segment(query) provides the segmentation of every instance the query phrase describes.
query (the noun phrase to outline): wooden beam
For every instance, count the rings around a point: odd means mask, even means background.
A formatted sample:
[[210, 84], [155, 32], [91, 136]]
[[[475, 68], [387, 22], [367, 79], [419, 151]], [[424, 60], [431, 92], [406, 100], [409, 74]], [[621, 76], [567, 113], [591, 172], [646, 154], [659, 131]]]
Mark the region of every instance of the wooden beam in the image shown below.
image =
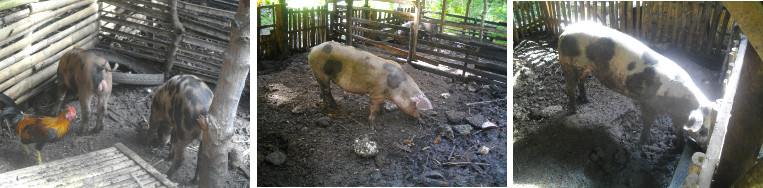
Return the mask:
[[763, 63], [755, 56], [755, 52], [743, 36], [739, 48], [739, 52], [735, 59], [731, 75], [728, 80], [724, 95], [719, 106], [717, 122], [713, 128], [707, 149], [706, 157], [699, 175], [699, 184], [701, 188], [716, 187], [729, 187], [740, 175], [748, 170], [754, 163], [763, 140], [763, 126], [757, 126], [763, 124], [763, 116], [759, 115], [763, 110], [763, 106], [750, 104], [759, 104], [763, 103], [763, 72]]
[[726, 7], [738, 24], [743, 33], [747, 35], [749, 41], [755, 49], [760, 58], [763, 59], [763, 37], [763, 25], [760, 23], [763, 23], [763, 11], [761, 2], [756, 1], [754, 2], [740, 1], [738, 2], [723, 2], [723, 5]]

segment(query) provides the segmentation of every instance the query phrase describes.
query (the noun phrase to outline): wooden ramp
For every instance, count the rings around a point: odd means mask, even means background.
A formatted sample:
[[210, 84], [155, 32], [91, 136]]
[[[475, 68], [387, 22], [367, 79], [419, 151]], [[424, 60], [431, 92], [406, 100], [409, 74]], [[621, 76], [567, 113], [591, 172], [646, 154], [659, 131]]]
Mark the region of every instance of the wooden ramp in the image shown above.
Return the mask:
[[166, 176], [155, 169], [136, 154], [121, 143], [117, 143], [114, 147], [92, 152], [77, 156], [43, 163], [43, 164], [7, 172], [0, 175], [0, 187], [177, 187], [177, 184], [168, 180]]

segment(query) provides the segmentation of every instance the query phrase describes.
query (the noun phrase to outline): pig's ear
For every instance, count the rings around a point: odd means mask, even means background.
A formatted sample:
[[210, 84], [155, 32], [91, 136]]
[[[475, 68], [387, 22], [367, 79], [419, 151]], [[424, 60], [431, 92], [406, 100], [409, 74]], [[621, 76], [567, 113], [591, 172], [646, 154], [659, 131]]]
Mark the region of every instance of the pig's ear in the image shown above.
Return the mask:
[[433, 108], [431, 102], [422, 94], [416, 96], [411, 98], [411, 100], [413, 100], [415, 102], [417, 109], [422, 110], [428, 110]]

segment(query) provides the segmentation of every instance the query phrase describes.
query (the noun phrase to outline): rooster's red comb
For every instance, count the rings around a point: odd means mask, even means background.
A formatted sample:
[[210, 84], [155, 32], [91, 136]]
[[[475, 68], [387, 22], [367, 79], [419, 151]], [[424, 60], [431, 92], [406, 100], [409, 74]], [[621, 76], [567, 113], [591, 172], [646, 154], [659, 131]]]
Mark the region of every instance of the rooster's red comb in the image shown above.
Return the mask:
[[73, 114], [71, 115], [76, 115], [76, 111], [75, 110], [72, 106], [68, 106], [69, 113]]

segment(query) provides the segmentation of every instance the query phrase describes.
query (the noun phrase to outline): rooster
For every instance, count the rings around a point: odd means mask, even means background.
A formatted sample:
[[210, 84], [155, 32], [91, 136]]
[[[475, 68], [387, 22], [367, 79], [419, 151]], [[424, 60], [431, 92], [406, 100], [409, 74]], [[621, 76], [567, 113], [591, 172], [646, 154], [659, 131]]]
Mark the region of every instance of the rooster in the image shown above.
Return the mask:
[[70, 121], [76, 116], [76, 112], [73, 107], [69, 106], [67, 111], [62, 112], [58, 117], [48, 117], [28, 114], [24, 114], [19, 108], [13, 99], [4, 94], [0, 93], [0, 102], [4, 103], [7, 106], [0, 113], [0, 117], [6, 117], [14, 126], [16, 134], [19, 136], [27, 154], [29, 154], [29, 151], [26, 145], [33, 143], [36, 143], [36, 150], [38, 161], [38, 165], [42, 163], [40, 151], [41, 151], [44, 144], [54, 142], [61, 139], [68, 131], [70, 125]]

